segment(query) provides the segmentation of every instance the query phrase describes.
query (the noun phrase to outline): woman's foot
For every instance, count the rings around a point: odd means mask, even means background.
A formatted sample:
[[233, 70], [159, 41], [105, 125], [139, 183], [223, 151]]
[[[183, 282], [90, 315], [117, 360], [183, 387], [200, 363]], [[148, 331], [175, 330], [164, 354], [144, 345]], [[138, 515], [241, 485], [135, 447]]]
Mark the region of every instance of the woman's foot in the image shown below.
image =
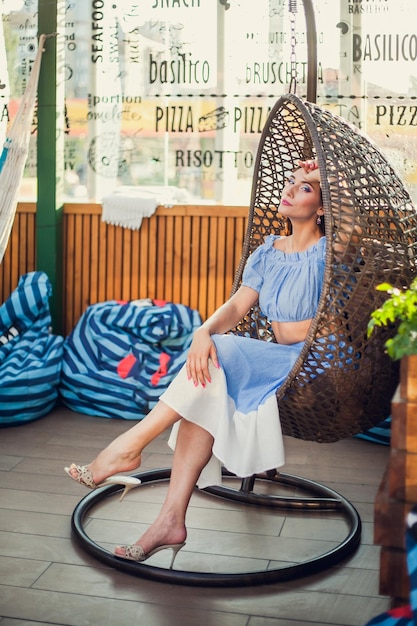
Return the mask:
[[107, 478], [102, 482], [98, 484], [94, 481], [91, 471], [89, 470], [87, 466], [79, 466], [73, 463], [72, 463], [70, 467], [65, 467], [64, 470], [73, 480], [93, 490], [97, 489], [99, 487], [109, 485], [124, 485], [124, 490], [119, 500], [122, 501], [127, 493], [132, 489], [140, 485], [141, 481], [137, 477], [116, 474]]
[[182, 522], [178, 523], [173, 515], [162, 515], [153, 523], [136, 543], [131, 546], [115, 546], [114, 554], [123, 558], [131, 558], [130, 554], [134, 555], [138, 554], [141, 558], [136, 558], [132, 560], [143, 561], [156, 552], [158, 548], [166, 549], [172, 546], [174, 557], [177, 552], [185, 543], [187, 532], [185, 526]]
[[165, 550], [172, 550], [172, 556], [169, 569], [172, 569], [176, 557], [179, 551], [185, 544], [185, 542], [178, 544], [162, 545], [155, 548], [148, 553], [145, 553], [142, 547], [138, 544], [121, 546], [117, 546], [114, 553], [118, 557], [127, 560], [132, 560], [139, 563], [145, 561], [156, 553]]
[[[93, 489], [104, 482], [108, 478], [121, 473], [133, 471], [141, 466], [141, 454], [135, 451], [131, 452], [122, 452], [118, 453], [114, 448], [113, 443], [104, 450], [89, 464], [85, 466], [78, 466], [73, 463], [66, 470], [69, 476], [75, 480]], [[80, 480], [80, 472], [83, 473]]]

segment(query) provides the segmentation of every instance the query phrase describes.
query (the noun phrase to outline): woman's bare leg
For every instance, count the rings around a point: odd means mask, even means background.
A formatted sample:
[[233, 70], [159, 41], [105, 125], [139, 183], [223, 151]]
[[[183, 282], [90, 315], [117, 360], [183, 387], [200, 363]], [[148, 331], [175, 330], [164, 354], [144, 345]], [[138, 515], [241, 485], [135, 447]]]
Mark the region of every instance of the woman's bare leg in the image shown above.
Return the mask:
[[[182, 420], [179, 429], [174, 455], [170, 481], [166, 497], [157, 519], [136, 543], [140, 545], [146, 554], [156, 547], [165, 544], [169, 545], [184, 542], [187, 534], [185, 523], [186, 513], [192, 493], [202, 470], [210, 459], [212, 452], [213, 439], [212, 435], [199, 426], [186, 420]], [[117, 547], [115, 553], [123, 556], [124, 550]]]
[[94, 481], [98, 485], [108, 477], [119, 472], [126, 472], [131, 471], [139, 467], [141, 462], [141, 454], [145, 446], [181, 418], [179, 414], [160, 400], [158, 403], [145, 418], [115, 439], [87, 466], [92, 473]]

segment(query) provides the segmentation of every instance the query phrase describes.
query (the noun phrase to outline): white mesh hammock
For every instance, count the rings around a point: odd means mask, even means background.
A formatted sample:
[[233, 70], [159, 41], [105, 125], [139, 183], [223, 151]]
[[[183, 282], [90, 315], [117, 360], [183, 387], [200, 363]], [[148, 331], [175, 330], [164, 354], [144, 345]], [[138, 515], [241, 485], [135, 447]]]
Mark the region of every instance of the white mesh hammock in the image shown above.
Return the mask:
[[0, 159], [0, 263], [2, 262], [9, 239], [16, 211], [18, 190], [21, 182], [28, 153], [32, 122], [36, 100], [38, 80], [46, 35], [40, 35], [37, 52], [19, 108], [6, 137]]

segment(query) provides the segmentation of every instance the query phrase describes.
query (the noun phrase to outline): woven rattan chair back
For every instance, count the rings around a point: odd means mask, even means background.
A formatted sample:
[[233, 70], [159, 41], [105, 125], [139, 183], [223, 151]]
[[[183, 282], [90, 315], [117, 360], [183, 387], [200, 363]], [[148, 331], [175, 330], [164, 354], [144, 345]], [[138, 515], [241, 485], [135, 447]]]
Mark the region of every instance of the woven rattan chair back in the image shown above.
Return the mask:
[[[375, 289], [382, 282], [389, 282], [399, 287], [409, 284], [414, 275], [417, 226], [417, 216], [410, 197], [393, 169], [375, 145], [344, 120], [323, 108], [303, 101], [293, 93], [280, 98], [272, 110], [261, 137], [256, 160], [247, 233], [240, 262], [233, 285], [233, 293], [238, 288], [247, 258], [270, 232], [285, 232], [286, 222], [277, 211], [286, 177], [296, 168], [300, 159], [316, 158], [319, 163], [323, 201], [325, 212], [326, 256], [324, 284], [318, 308], [300, 356], [277, 395], [283, 432], [294, 437], [322, 442], [332, 442], [369, 429], [390, 414], [392, 397], [398, 383], [398, 365], [387, 356], [384, 345], [395, 329], [379, 329], [368, 338], [367, 327], [371, 312], [383, 302], [385, 295]], [[270, 325], [256, 306], [238, 325], [235, 332], [264, 340], [274, 340]]]

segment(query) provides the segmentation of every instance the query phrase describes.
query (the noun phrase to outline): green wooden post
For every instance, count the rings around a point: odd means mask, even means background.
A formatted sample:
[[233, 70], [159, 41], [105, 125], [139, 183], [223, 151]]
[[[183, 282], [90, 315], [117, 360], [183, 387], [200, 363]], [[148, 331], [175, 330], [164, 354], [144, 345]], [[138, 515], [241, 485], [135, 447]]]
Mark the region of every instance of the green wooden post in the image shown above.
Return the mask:
[[37, 269], [46, 273], [51, 281], [53, 291], [50, 303], [53, 329], [54, 333], [62, 333], [63, 305], [62, 301], [63, 259], [62, 236], [63, 209], [64, 141], [64, 81], [63, 77], [65, 60], [64, 40], [65, 6], [60, 0], [53, 4], [48, 0], [39, 0], [38, 34], [53, 35], [47, 38], [42, 59], [38, 88], [37, 184], [36, 247]]

